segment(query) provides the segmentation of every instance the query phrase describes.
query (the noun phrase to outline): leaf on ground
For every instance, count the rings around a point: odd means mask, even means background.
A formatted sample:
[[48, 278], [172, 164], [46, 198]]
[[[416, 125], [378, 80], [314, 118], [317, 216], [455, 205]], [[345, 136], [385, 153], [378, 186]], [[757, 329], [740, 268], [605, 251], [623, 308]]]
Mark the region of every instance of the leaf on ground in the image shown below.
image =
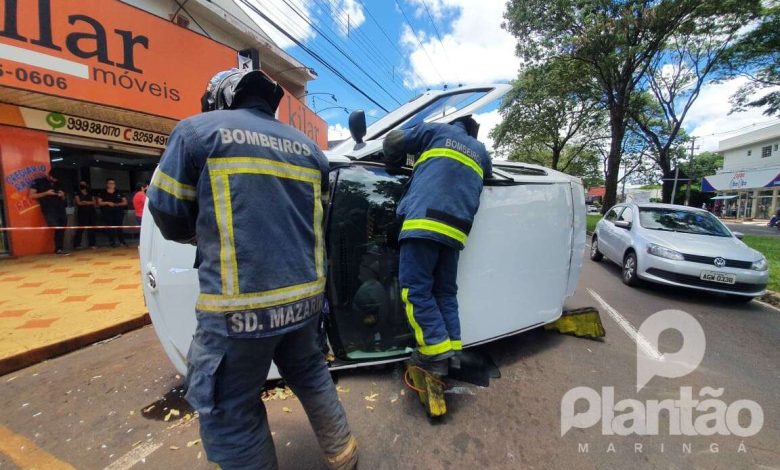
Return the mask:
[[139, 445], [144, 441], [140, 440], [135, 442], [134, 442], [131, 447], [135, 447]]
[[282, 411], [286, 413], [291, 413], [291, 409], [290, 408], [285, 406], [285, 407], [282, 408]]
[[369, 405], [367, 405], [366, 408], [367, 409], [370, 411], [373, 411], [374, 409], [374, 407]]
[[199, 444], [201, 441], [201, 439], [195, 439], [197, 440], [189, 441], [186, 446], [188, 447], [192, 447]]
[[170, 410], [166, 416], [164, 417], [164, 421], [167, 422], [173, 417], [178, 417], [180, 414], [179, 410], [175, 409], [170, 409]]
[[375, 402], [377, 399], [379, 395], [378, 393], [372, 393], [371, 395], [365, 396], [364, 397], [365, 400], [371, 402]]
[[179, 447], [174, 445], [172, 445], [168, 448], [171, 450], [179, 450]]
[[351, 389], [342, 387], [340, 385], [336, 387], [337, 392], [345, 393], [349, 393], [350, 390]]
[[143, 413], [147, 413], [149, 412], [157, 406], [155, 405], [151, 405], [143, 410]]

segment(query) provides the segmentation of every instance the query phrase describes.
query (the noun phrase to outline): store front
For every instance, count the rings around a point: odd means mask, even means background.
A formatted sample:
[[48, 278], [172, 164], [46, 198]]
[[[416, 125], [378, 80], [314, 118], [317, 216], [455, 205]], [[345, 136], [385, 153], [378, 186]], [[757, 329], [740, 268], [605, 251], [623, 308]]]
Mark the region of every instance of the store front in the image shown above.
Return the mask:
[[728, 172], [719, 173], [702, 179], [702, 192], [715, 192], [716, 196], [712, 197], [714, 212], [718, 215], [725, 218], [746, 219], [769, 219], [780, 206], [780, 202], [778, 199], [780, 187], [780, 169], [776, 168]]
[[[237, 66], [240, 61], [236, 50], [138, 8], [116, 0], [89, 1], [69, 0], [25, 2], [23, 10], [18, 0], [0, 0], [0, 86], [0, 172], [2, 176], [0, 227], [45, 227], [38, 203], [29, 198], [29, 184], [52, 169], [67, 193], [69, 224], [75, 224], [73, 198], [80, 180], [88, 181], [94, 191], [102, 190], [108, 177], [115, 179], [119, 190], [131, 197], [136, 184], [149, 181], [172, 129], [179, 120], [199, 112], [201, 96], [208, 80], [218, 71]], [[304, 131], [324, 149], [327, 145], [327, 125], [288, 92], [276, 117]], [[52, 234], [41, 230], [0, 232], [0, 252], [17, 256], [53, 252]], [[131, 206], [125, 217], [127, 225], [136, 225]]]

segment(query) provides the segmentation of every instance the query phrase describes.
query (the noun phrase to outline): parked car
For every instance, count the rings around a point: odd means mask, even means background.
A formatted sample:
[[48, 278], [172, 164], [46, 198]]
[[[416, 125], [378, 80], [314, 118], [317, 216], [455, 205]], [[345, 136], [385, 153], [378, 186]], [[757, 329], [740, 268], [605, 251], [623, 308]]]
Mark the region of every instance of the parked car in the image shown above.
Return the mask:
[[[332, 370], [406, 359], [414, 346], [414, 339], [401, 301], [398, 279], [398, 222], [394, 213], [412, 168], [390, 169], [381, 162], [382, 139], [390, 129], [410, 127], [424, 121], [448, 122], [477, 111], [484, 105], [500, 99], [511, 87], [503, 84], [426, 93], [366, 128], [365, 119], [359, 111], [349, 118], [353, 137], [327, 153], [331, 165], [330, 190], [324, 231], [328, 262], [326, 341], [335, 358], [330, 365]], [[580, 274], [585, 241], [585, 208], [583, 187], [580, 179], [539, 166], [495, 161], [493, 177], [486, 180], [480, 207], [459, 265], [458, 284], [464, 347], [480, 344], [553, 322], [560, 317], [565, 299], [573, 294]], [[142, 219], [140, 250], [144, 296], [157, 334], [172, 362], [180, 373], [186, 372], [186, 356], [196, 325], [194, 311], [198, 289], [194, 247], [165, 241], [148, 213]], [[276, 368], [272, 367], [269, 378], [279, 377]]]
[[596, 262], [606, 258], [622, 266], [622, 277], [625, 284], [633, 286], [643, 280], [661, 284], [678, 286], [726, 294], [738, 299], [747, 301], [764, 294], [768, 278], [768, 268], [765, 256], [741, 242], [741, 234], [733, 232], [714, 216], [705, 210], [669, 204], [638, 204], [629, 203], [613, 206], [597, 224], [591, 240], [590, 258]]
[[589, 215], [590, 214], [600, 213], [601, 208], [595, 205], [587, 205], [586, 207], [586, 211]]

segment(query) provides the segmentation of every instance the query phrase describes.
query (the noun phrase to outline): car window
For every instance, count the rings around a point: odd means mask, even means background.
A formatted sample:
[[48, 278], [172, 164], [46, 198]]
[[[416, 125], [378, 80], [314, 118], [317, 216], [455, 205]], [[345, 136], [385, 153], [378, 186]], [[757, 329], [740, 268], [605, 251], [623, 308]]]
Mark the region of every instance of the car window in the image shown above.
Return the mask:
[[731, 235], [727, 228], [715, 217], [708, 212], [669, 208], [650, 207], [652, 208], [640, 208], [639, 213], [640, 225], [646, 229], [677, 232], [724, 237], [730, 237]]
[[397, 202], [402, 196], [408, 176], [404, 174], [390, 174], [383, 166], [355, 165], [339, 170], [333, 189], [327, 231], [329, 263], [328, 284], [330, 307], [330, 325], [333, 330], [332, 343], [337, 356], [348, 360], [360, 360], [397, 356], [414, 344], [414, 338], [408, 326], [405, 310], [401, 301], [398, 277], [398, 236], [399, 226], [395, 211]]
[[611, 209], [610, 210], [605, 217], [605, 221], [606, 220], [613, 222], [616, 220], [619, 213], [623, 208], [624, 207], [619, 206]]
[[621, 213], [617, 220], [626, 222], [631, 223], [633, 222], [633, 211], [630, 207], [626, 207]]
[[423, 122], [428, 122], [451, 114], [473, 103], [487, 94], [491, 90], [468, 91], [441, 96], [431, 102], [411, 116], [408, 120], [399, 127], [406, 130]]

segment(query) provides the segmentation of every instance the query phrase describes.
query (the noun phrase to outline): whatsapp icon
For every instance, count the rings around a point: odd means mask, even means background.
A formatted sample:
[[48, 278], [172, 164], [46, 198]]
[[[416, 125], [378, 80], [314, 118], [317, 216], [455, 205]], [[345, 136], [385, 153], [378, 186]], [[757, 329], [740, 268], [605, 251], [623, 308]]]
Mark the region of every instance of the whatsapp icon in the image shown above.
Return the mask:
[[54, 130], [66, 126], [66, 120], [65, 116], [56, 112], [52, 112], [47, 115], [45, 119], [47, 124]]

